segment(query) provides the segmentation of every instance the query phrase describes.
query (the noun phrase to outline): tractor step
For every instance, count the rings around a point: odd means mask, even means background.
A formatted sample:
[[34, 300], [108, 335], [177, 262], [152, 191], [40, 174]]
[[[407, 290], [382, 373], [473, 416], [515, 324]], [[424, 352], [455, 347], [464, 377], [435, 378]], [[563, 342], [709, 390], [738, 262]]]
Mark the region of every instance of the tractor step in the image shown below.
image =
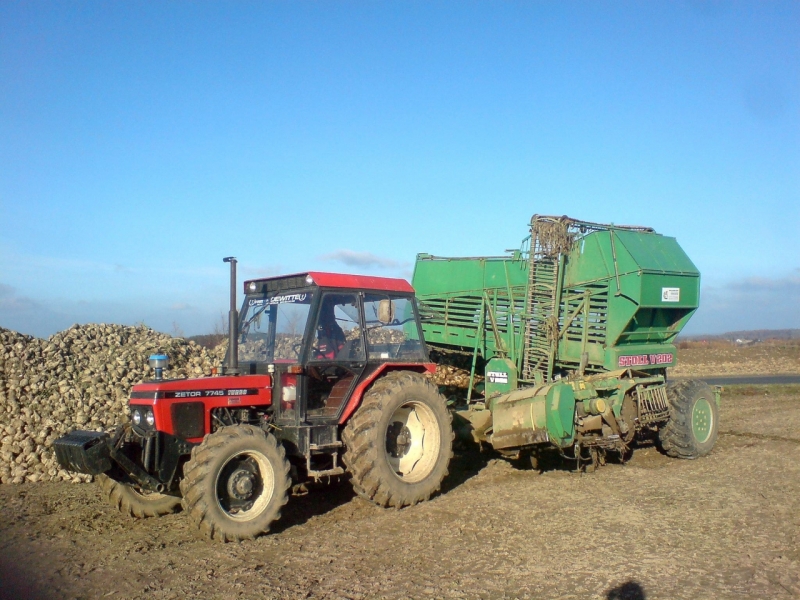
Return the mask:
[[[318, 480], [323, 477], [328, 477], [345, 474], [344, 468], [338, 465], [338, 454], [334, 452], [331, 454], [332, 460], [332, 466], [328, 469], [317, 470], [312, 468], [311, 461], [311, 452], [306, 457], [306, 471], [309, 477]], [[311, 445], [310, 450], [321, 450], [327, 448], [334, 449], [342, 446], [342, 442], [338, 441], [330, 444], [318, 445]]]
[[335, 449], [343, 447], [343, 443], [340, 441], [335, 441], [330, 443], [324, 444], [310, 444], [309, 449], [312, 451], [324, 451], [330, 449]]
[[308, 475], [316, 480], [318, 480], [323, 477], [327, 477], [341, 475], [345, 473], [345, 470], [341, 467], [338, 466], [331, 469], [323, 470], [309, 470]]

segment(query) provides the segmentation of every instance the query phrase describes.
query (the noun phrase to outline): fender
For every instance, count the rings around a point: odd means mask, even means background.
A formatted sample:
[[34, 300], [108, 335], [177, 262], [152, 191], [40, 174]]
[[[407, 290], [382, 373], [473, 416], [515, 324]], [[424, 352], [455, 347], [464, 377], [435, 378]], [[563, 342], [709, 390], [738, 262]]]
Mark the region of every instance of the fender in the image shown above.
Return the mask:
[[339, 419], [339, 425], [344, 425], [350, 417], [360, 405], [364, 393], [372, 383], [385, 374], [391, 371], [402, 370], [411, 371], [419, 373], [435, 373], [436, 369], [436, 363], [389, 363], [382, 363], [375, 371], [358, 383], [346, 405]]

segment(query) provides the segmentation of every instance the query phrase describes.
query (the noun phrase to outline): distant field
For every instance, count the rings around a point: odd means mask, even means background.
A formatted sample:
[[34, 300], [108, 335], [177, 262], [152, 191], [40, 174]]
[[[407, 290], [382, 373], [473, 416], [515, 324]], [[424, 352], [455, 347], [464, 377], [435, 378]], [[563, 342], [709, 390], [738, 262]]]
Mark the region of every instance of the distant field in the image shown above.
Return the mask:
[[670, 375], [674, 377], [757, 375], [800, 374], [800, 340], [794, 339], [788, 340], [769, 340], [748, 345], [740, 345], [727, 340], [704, 341], [681, 341], [678, 346], [677, 366], [670, 369]]

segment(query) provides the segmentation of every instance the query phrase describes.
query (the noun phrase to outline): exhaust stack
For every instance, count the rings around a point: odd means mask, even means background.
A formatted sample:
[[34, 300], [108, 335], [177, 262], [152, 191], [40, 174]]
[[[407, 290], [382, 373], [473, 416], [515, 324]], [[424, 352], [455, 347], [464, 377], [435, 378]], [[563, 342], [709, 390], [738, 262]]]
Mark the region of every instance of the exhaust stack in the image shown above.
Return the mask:
[[238, 364], [238, 314], [236, 296], [236, 267], [237, 261], [235, 257], [227, 257], [222, 260], [230, 265], [230, 298], [229, 321], [228, 325], [229, 329], [229, 350], [225, 367], [225, 374], [235, 375], [239, 373]]

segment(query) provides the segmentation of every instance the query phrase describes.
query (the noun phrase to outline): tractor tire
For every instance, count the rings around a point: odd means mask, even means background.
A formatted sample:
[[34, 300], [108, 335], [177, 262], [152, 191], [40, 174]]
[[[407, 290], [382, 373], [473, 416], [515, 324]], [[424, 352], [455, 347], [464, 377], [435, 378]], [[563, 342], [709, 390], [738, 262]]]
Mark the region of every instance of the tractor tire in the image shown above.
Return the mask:
[[361, 405], [344, 428], [343, 438], [346, 448], [343, 459], [355, 491], [360, 496], [381, 506], [401, 507], [429, 499], [441, 486], [442, 481], [447, 474], [452, 452], [453, 433], [450, 414], [444, 398], [433, 383], [418, 373], [406, 371], [394, 371], [379, 379], [365, 395]]
[[667, 397], [669, 405], [670, 419], [659, 431], [659, 440], [662, 450], [669, 456], [677, 458], [693, 459], [710, 454], [718, 436], [718, 409], [713, 391], [709, 385], [700, 380], [689, 380], [670, 384], [667, 388]]
[[280, 517], [280, 510], [288, 501], [290, 463], [286, 459], [284, 449], [271, 434], [250, 424], [224, 427], [205, 437], [202, 443], [192, 449], [191, 457], [184, 467], [184, 477], [180, 485], [183, 498], [183, 508], [203, 536], [225, 542], [252, 539], [268, 531], [271, 523]]
[[143, 492], [138, 490], [132, 485], [120, 482], [102, 473], [95, 478], [111, 504], [124, 514], [137, 518], [158, 517], [176, 512], [181, 507], [181, 498], [174, 496], [153, 492]]

